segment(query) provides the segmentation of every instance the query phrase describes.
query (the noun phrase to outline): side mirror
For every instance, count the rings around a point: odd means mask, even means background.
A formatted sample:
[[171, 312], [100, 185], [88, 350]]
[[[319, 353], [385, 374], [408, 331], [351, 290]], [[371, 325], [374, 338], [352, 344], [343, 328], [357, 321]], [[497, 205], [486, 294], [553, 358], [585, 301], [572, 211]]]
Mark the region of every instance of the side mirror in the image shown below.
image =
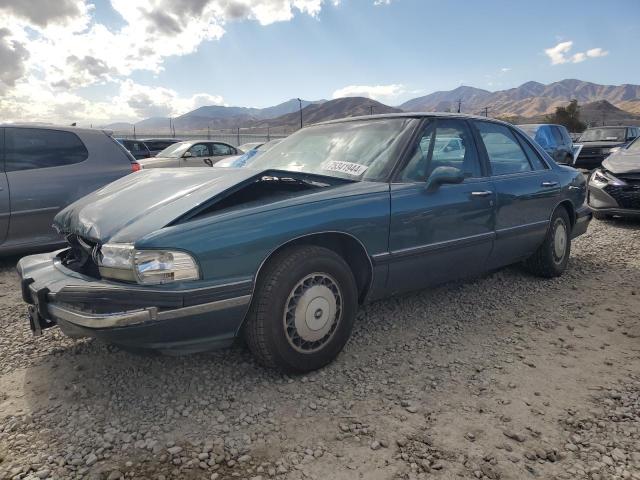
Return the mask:
[[182, 157], [184, 158], [188, 158], [193, 156], [194, 155], [190, 152], [188, 151], [184, 153]]
[[441, 166], [434, 169], [426, 182], [426, 188], [430, 191], [437, 189], [441, 184], [458, 184], [463, 182], [465, 178], [463, 171], [455, 167], [447, 166]]

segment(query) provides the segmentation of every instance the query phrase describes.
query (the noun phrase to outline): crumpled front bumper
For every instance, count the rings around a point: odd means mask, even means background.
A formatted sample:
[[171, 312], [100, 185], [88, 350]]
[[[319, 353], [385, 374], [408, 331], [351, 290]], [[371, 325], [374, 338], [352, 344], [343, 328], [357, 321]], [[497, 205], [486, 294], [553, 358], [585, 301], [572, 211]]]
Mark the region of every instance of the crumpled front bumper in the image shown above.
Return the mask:
[[238, 333], [249, 306], [252, 288], [252, 278], [193, 289], [163, 288], [124, 284], [91, 278], [69, 269], [62, 264], [58, 252], [28, 256], [19, 261], [17, 268], [20, 275], [23, 299], [28, 305], [30, 324], [34, 334], [39, 335], [44, 329], [58, 325], [69, 336], [93, 336], [112, 343], [136, 347], [176, 351], [199, 351], [230, 344]]

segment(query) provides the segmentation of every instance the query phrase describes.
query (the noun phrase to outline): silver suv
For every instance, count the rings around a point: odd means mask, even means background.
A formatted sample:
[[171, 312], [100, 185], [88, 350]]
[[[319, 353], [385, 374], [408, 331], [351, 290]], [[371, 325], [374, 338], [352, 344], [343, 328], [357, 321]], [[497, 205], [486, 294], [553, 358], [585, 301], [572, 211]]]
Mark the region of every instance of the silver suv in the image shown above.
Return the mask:
[[13, 125], [0, 125], [0, 253], [4, 254], [55, 246], [65, 240], [52, 228], [52, 219], [60, 210], [81, 197], [140, 168], [133, 157], [106, 132], [100, 130], [53, 126]]

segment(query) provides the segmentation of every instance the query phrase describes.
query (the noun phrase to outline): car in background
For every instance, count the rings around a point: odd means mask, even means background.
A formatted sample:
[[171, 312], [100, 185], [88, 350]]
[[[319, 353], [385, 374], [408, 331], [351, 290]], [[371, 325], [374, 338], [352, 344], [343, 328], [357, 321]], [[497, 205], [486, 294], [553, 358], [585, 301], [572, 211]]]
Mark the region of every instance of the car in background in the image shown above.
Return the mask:
[[[585, 203], [586, 181], [580, 171], [554, 163], [538, 146], [510, 124], [485, 118], [430, 113], [375, 115], [338, 120], [301, 129], [255, 159], [250, 168], [226, 169], [148, 170], [120, 180], [70, 205], [55, 218], [56, 227], [68, 237], [66, 250], [21, 258], [18, 268], [34, 334], [57, 324], [67, 335], [96, 337], [111, 343], [178, 353], [195, 352], [228, 345], [242, 336], [260, 363], [286, 371], [303, 372], [317, 369], [334, 360], [349, 339], [359, 305], [377, 299], [475, 275], [520, 262], [536, 275], [547, 278], [560, 276], [568, 265], [572, 239], [585, 232], [592, 216]], [[463, 149], [445, 151], [451, 139]]]
[[640, 128], [633, 126], [605, 126], [601, 127], [590, 127], [583, 132], [578, 141], [582, 147], [574, 166], [589, 169], [593, 169], [600, 166], [602, 162], [613, 150], [626, 145], [640, 135]]
[[174, 143], [153, 157], [139, 161], [141, 169], [160, 168], [197, 167], [211, 167], [219, 161], [231, 156], [235, 156], [240, 153], [238, 149], [228, 144], [220, 142], [200, 140], [193, 140]]
[[126, 139], [120, 138], [116, 138], [116, 141], [125, 147], [133, 156], [136, 159], [148, 158], [152, 156], [151, 153], [145, 144], [145, 143], [140, 140]]
[[263, 145], [266, 142], [248, 142], [237, 147], [241, 152], [245, 153], [251, 150], [256, 149]]
[[574, 163], [574, 158], [573, 141], [569, 133], [565, 127], [561, 125], [551, 124], [522, 124], [517, 126], [522, 130], [548, 153], [557, 163], [571, 165]]
[[231, 168], [241, 168], [250, 165], [253, 160], [258, 156], [268, 150], [282, 141], [282, 139], [275, 139], [266, 143], [260, 144], [256, 147], [254, 147], [241, 155], [229, 157], [215, 164], [216, 167]]
[[602, 166], [591, 173], [588, 183], [588, 203], [597, 219], [607, 219], [613, 216], [633, 217], [640, 217], [640, 137], [631, 143], [619, 149], [610, 155], [602, 162]]
[[64, 237], [52, 228], [53, 219], [57, 213], [71, 203], [113, 181], [139, 169], [139, 165], [128, 151], [105, 131], [70, 127], [22, 125], [0, 125], [0, 159], [4, 158], [4, 165], [0, 164], [0, 254], [7, 254], [36, 249], [49, 248], [64, 242]]
[[182, 140], [174, 138], [146, 138], [141, 140], [146, 146], [150, 152], [151, 156], [156, 156], [157, 154], [171, 145], [176, 143], [182, 141]]

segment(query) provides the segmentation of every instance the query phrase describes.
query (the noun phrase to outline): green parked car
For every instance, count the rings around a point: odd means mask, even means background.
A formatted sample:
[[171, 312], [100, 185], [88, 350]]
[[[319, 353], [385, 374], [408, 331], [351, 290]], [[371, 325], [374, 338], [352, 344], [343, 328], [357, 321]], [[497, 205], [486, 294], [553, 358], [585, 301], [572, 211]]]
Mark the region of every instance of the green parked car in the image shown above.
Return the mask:
[[556, 164], [520, 130], [500, 121], [450, 114], [395, 114], [338, 120], [304, 128], [270, 149], [245, 168], [144, 170], [112, 183], [67, 207], [55, 219], [56, 228], [67, 237], [67, 249], [23, 258], [18, 267], [34, 333], [57, 325], [69, 336], [93, 336], [115, 344], [176, 352], [193, 352], [228, 345], [242, 335], [255, 355], [265, 365], [299, 373], [319, 368], [336, 358], [349, 338], [358, 307], [366, 302], [521, 262], [543, 278], [560, 275], [567, 266], [572, 238], [585, 232], [592, 215], [585, 205], [585, 179], [577, 170]]

